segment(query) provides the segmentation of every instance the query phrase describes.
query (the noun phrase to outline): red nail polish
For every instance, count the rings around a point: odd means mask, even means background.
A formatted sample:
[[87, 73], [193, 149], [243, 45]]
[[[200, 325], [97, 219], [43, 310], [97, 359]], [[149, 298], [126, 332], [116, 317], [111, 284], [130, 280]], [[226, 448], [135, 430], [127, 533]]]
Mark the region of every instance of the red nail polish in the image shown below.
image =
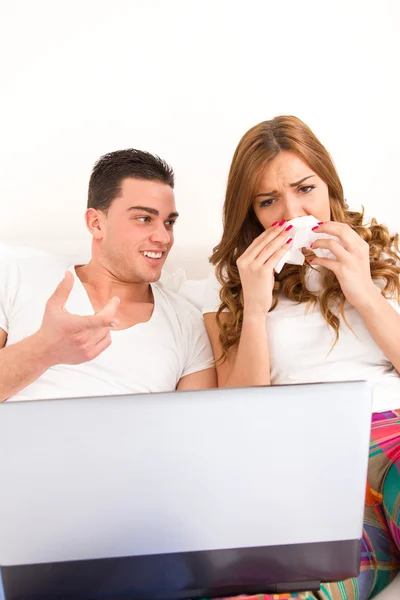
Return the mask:
[[286, 220], [281, 220], [283, 221], [279, 222], [279, 226], [283, 226], [286, 222]]
[[278, 221], [274, 222], [271, 226], [273, 227], [277, 225], [278, 223]]
[[322, 222], [318, 222], [318, 225], [322, 225], [324, 223]]
[[312, 263], [314, 259], [310, 259], [309, 262], [310, 263]]
[[314, 227], [313, 226], [312, 231], [313, 231], [317, 230], [319, 227], [319, 225], [318, 225]]
[[288, 231], [292, 229], [293, 227], [293, 225], [289, 225], [286, 229], [286, 231]]
[[289, 238], [286, 243], [287, 244], [291, 243], [292, 240], [293, 242], [293, 238]]
[[313, 248], [313, 242], [310, 246], [310, 248]]

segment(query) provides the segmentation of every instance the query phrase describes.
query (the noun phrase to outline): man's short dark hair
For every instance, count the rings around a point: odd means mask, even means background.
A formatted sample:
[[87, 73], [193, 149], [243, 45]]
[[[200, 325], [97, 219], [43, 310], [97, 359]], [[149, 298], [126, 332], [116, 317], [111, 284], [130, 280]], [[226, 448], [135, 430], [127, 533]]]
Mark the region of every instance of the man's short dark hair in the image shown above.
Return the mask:
[[87, 207], [97, 209], [106, 212], [109, 208], [113, 200], [118, 197], [121, 191], [121, 185], [124, 179], [129, 178], [159, 182], [174, 187], [174, 173], [172, 167], [159, 157], [144, 151], [133, 149], [125, 149], [106, 154], [97, 161], [92, 172], [89, 183]]

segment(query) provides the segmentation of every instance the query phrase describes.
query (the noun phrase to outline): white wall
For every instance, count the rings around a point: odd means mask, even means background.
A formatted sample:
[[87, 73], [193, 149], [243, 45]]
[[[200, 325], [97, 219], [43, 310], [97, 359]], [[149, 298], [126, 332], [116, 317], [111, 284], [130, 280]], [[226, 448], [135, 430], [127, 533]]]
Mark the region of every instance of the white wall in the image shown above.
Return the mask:
[[369, 213], [400, 229], [398, 173], [400, 128], [400, 37], [398, 33], [400, 10], [399, 0], [285, 0], [196, 0], [78, 0], [59, 2], [48, 0], [0, 2], [1, 39], [0, 124], [0, 241], [61, 247], [72, 240], [80, 247], [89, 241], [83, 223], [88, 178], [94, 161], [105, 152], [132, 146], [156, 152], [172, 163], [177, 173], [177, 201], [181, 216], [176, 232], [177, 244], [211, 248], [218, 241], [225, 182], [233, 151], [242, 134], [252, 125], [281, 113], [295, 114], [307, 122], [331, 152], [338, 167], [349, 202], [356, 207], [363, 203]]

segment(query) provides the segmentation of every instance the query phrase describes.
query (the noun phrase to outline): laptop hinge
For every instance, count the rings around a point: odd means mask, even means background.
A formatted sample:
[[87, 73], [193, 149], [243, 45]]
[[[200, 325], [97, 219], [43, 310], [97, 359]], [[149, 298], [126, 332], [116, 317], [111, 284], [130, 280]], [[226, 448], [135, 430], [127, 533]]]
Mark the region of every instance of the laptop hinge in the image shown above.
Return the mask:
[[275, 593], [307, 592], [318, 591], [320, 588], [321, 581], [305, 581], [303, 582], [290, 582], [280, 583], [276, 584], [276, 589]]

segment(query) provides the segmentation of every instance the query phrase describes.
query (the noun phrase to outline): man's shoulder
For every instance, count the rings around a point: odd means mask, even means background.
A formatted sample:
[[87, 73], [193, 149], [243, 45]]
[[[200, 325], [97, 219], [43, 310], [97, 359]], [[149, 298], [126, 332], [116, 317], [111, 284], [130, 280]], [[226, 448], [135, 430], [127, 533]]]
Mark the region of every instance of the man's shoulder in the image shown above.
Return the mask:
[[7, 252], [8, 253], [2, 253], [0, 259], [0, 285], [2, 289], [14, 282], [17, 284], [19, 276], [20, 270], [17, 262], [14, 257], [11, 253]]

